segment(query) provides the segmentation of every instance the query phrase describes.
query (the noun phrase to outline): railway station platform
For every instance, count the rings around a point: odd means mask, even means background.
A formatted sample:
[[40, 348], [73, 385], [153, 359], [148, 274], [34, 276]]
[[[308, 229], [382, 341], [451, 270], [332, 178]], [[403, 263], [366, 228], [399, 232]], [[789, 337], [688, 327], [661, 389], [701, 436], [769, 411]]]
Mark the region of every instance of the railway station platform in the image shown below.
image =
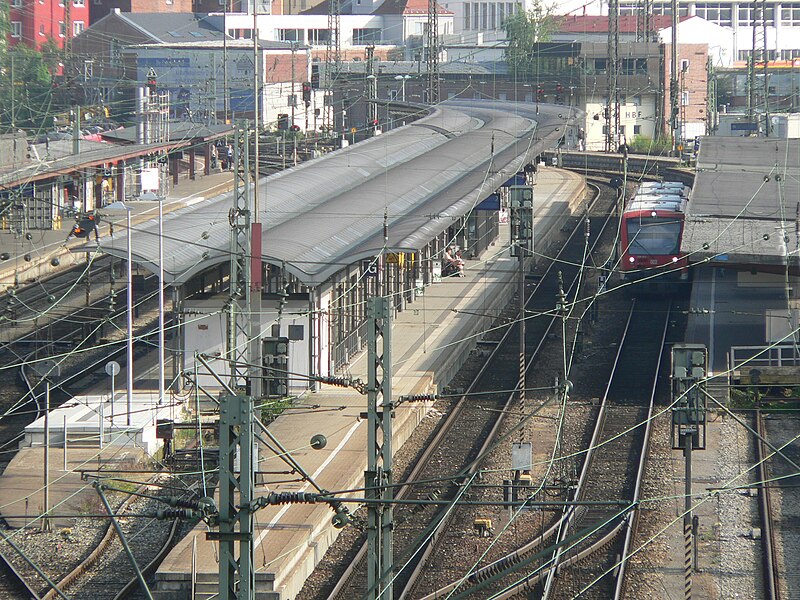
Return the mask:
[[800, 237], [794, 200], [800, 193], [799, 178], [800, 139], [708, 137], [702, 139], [697, 162], [698, 170], [688, 206], [681, 251], [689, 257], [692, 283], [692, 292], [686, 342], [706, 344], [711, 368], [717, 377], [709, 383], [719, 401], [728, 400], [728, 384], [739, 383], [744, 376], [748, 383], [751, 369], [763, 370], [773, 367], [791, 367], [795, 381], [799, 372], [795, 346], [800, 304], [797, 299]]
[[[10, 259], [0, 262], [0, 293], [11, 286], [56, 273], [59, 269], [63, 270], [85, 260], [86, 253], [71, 251], [86, 245], [86, 240], [73, 238], [65, 241], [73, 222], [67, 221], [62, 230], [40, 230], [30, 231], [31, 239], [5, 231], [0, 231], [0, 249], [10, 254]], [[212, 198], [233, 189], [233, 173], [226, 171], [198, 177], [194, 180], [184, 180], [167, 195], [163, 209], [165, 213], [198, 203], [208, 198]], [[150, 201], [130, 200], [133, 226], [153, 218], [157, 213], [157, 203]], [[101, 220], [99, 228], [100, 236], [108, 235], [110, 222], [124, 222], [125, 214]], [[58, 257], [60, 265], [53, 267], [49, 261]], [[30, 255], [30, 260], [25, 260], [26, 255]]]
[[[446, 278], [425, 288], [422, 295], [394, 318], [392, 332], [393, 396], [436, 392], [445, 387], [516, 290], [517, 259], [508, 255], [508, 227], [501, 227], [501, 238], [475, 259], [466, 261], [465, 278]], [[366, 467], [367, 425], [360, 415], [366, 410], [366, 398], [354, 390], [323, 386], [318, 391], [306, 393], [287, 411], [268, 426], [271, 432], [322, 488], [333, 491], [361, 488]], [[339, 533], [331, 522], [332, 512], [327, 505], [270, 506], [256, 514], [256, 538], [257, 598], [274, 600], [296, 598], [305, 581]], [[186, 600], [194, 583], [196, 600], [214, 598], [218, 590], [218, 552], [215, 543], [206, 540], [206, 525], [199, 525], [173, 549], [157, 571], [154, 596], [161, 600]], [[536, 218], [543, 218], [542, 228], [537, 230], [536, 246], [544, 253], [568, 216], [584, 205], [585, 185], [581, 176], [561, 169], [545, 168], [539, 171], [535, 194]], [[277, 455], [262, 447], [258, 471], [264, 472], [255, 493], [314, 490], [309, 484], [284, 473], [288, 469]], [[430, 403], [400, 404], [394, 420], [394, 447], [399, 449], [430, 410]], [[363, 353], [353, 359], [349, 367], [349, 376], [367, 381], [367, 359]], [[312, 450], [309, 439], [316, 434], [326, 435], [328, 442], [324, 450]]]

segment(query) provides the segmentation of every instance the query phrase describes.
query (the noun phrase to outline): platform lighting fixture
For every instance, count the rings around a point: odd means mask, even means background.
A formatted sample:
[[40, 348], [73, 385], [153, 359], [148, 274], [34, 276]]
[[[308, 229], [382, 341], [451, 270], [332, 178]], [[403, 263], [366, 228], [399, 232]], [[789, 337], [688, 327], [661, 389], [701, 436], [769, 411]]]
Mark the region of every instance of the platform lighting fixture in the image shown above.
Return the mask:
[[401, 82], [401, 101], [405, 103], [406, 97], [406, 90], [405, 92], [406, 81], [412, 77], [409, 75], [398, 75], [394, 77], [394, 79]]
[[126, 380], [127, 426], [131, 426], [131, 420], [133, 389], [133, 294], [132, 267], [132, 240], [131, 217], [131, 207], [123, 202], [117, 201], [105, 207], [104, 211], [112, 214], [116, 212], [125, 211], [126, 215], [127, 241], [126, 249], [127, 253], [127, 287], [126, 310], [127, 331], [126, 350]]

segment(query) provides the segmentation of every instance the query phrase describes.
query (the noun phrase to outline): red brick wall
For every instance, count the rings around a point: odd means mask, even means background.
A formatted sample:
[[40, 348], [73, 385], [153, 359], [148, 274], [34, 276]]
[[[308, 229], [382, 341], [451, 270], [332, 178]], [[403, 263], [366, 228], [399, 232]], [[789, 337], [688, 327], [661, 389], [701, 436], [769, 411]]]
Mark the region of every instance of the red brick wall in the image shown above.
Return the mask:
[[[706, 121], [707, 99], [707, 66], [708, 44], [678, 44], [678, 76], [679, 90], [688, 94], [688, 103], [679, 106], [679, 118], [688, 123], [698, 123]], [[668, 131], [671, 112], [670, 90], [671, 68], [671, 45], [666, 44], [664, 48], [665, 66], [664, 70], [665, 76], [664, 82], [665, 126]], [[688, 61], [688, 66], [684, 74], [681, 73], [682, 61]]]
[[[268, 83], [292, 82], [292, 54], [289, 52], [278, 54], [268, 54], [265, 58], [265, 78]], [[301, 83], [308, 80], [309, 74], [308, 62], [309, 60], [307, 53], [297, 51], [294, 55], [295, 65], [295, 75], [294, 79], [295, 83]]]
[[[22, 7], [9, 7], [9, 21], [18, 21], [22, 23], [22, 38], [11, 38], [9, 33], [8, 42], [12, 46], [22, 42], [37, 49], [50, 38], [57, 43], [59, 48], [63, 48], [65, 37], [61, 36], [60, 24], [65, 18], [64, 6], [57, 0], [35, 0], [31, 2], [25, 2]], [[88, 3], [92, 0], [86, 0], [83, 6], [70, 5], [70, 24], [66, 33], [69, 37], [73, 37], [73, 23], [79, 21], [84, 23], [84, 28], [90, 27]]]

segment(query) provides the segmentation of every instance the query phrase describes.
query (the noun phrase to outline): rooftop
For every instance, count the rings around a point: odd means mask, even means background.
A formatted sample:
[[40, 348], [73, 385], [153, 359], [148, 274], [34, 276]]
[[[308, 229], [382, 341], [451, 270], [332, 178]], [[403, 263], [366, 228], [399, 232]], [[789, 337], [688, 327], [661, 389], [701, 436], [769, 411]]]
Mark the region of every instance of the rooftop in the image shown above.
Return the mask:
[[689, 254], [692, 262], [704, 260], [755, 265], [784, 264], [789, 256], [796, 263], [800, 240], [796, 225], [800, 187], [800, 139], [725, 137], [704, 137], [701, 142], [697, 163], [697, 173], [687, 212], [687, 219], [682, 249]]
[[[260, 190], [260, 219], [263, 224], [263, 261], [282, 266], [309, 287], [319, 285], [340, 269], [384, 252], [414, 252], [452, 224], [452, 219], [468, 212], [520, 169], [540, 147], [553, 145], [563, 133], [563, 107], [542, 105], [538, 115], [534, 104], [481, 101], [447, 102], [427, 116], [408, 125], [270, 176]], [[198, 273], [229, 260], [230, 228], [228, 217], [233, 195], [227, 194], [172, 212], [163, 218], [166, 281], [181, 284]], [[152, 220], [139, 226], [132, 241], [135, 260], [150, 270], [157, 270], [158, 245], [157, 222]], [[100, 240], [101, 250], [116, 256], [127, 255], [125, 233]], [[384, 240], [384, 210], [388, 215], [388, 244]], [[536, 131], [536, 138], [531, 145], [531, 132]]]

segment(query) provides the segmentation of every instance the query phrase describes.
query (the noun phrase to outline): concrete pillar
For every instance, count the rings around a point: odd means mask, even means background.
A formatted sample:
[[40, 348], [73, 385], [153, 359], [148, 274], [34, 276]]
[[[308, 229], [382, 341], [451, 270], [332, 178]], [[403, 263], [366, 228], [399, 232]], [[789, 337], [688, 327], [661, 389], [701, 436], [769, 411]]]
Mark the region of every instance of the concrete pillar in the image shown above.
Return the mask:
[[204, 146], [204, 158], [205, 162], [204, 167], [204, 175], [210, 175], [211, 171], [211, 143], [205, 143]]
[[189, 180], [195, 180], [196, 176], [196, 168], [195, 159], [196, 157], [194, 148], [190, 148], [188, 151], [189, 157]]
[[170, 159], [172, 163], [172, 178], [173, 186], [177, 186], [179, 177], [180, 161], [178, 157], [174, 157]]
[[124, 202], [125, 198], [125, 160], [119, 160], [116, 165], [115, 186], [115, 198], [117, 201]]

